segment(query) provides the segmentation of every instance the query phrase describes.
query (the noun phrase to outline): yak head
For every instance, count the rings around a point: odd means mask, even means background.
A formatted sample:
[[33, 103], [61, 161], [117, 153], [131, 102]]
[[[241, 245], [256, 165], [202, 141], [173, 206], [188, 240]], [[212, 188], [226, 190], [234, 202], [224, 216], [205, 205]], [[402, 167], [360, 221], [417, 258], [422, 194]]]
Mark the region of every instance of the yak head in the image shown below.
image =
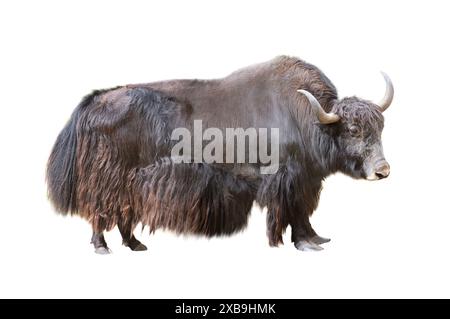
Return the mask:
[[388, 177], [390, 171], [390, 167], [384, 156], [381, 138], [384, 123], [384, 119], [382, 114], [389, 106], [393, 99], [394, 91], [392, 83], [389, 77], [383, 73], [386, 83], [386, 92], [384, 98], [377, 104], [371, 102], [357, 97], [349, 97], [336, 101], [330, 113], [325, 112], [315, 97], [307, 91], [303, 90], [298, 90], [308, 98], [309, 102], [314, 109], [322, 130], [331, 137], [334, 151], [330, 152], [329, 156], [333, 157], [334, 166], [340, 171], [354, 178], [361, 178], [369, 180], [378, 180]]

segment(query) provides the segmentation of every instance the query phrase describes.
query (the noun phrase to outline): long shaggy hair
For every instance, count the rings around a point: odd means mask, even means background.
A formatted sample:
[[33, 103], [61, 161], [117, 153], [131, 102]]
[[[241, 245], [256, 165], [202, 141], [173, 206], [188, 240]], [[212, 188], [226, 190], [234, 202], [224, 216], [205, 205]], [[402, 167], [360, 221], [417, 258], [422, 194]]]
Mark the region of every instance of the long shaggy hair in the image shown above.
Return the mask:
[[162, 94], [145, 89], [130, 89], [117, 88], [109, 90], [96, 91], [86, 97], [75, 110], [69, 122], [58, 137], [48, 161], [47, 178], [49, 197], [57, 210], [63, 214], [77, 214], [86, 219], [92, 224], [94, 231], [99, 232], [112, 229], [119, 220], [126, 225], [136, 225], [139, 221], [139, 217], [133, 210], [129, 201], [129, 192], [126, 187], [127, 179], [131, 169], [146, 166], [155, 161], [159, 154], [168, 155], [170, 148], [169, 142], [171, 129], [168, 119], [179, 113], [177, 109], [177, 104]]
[[149, 226], [151, 233], [160, 228], [169, 229], [179, 234], [200, 234], [208, 236], [219, 235], [227, 235], [242, 229], [246, 226], [249, 213], [256, 195], [258, 181], [251, 177], [234, 174], [216, 166], [200, 163], [175, 163], [169, 158], [164, 158], [149, 166], [133, 170], [130, 175], [129, 186], [133, 207], [139, 214], [141, 223]]
[[77, 126], [82, 115], [97, 96], [110, 90], [97, 90], [84, 97], [73, 113], [69, 121], [58, 136], [51, 153], [48, 161], [46, 178], [47, 182], [49, 198], [58, 212], [64, 214], [77, 211], [77, 169], [78, 131]]

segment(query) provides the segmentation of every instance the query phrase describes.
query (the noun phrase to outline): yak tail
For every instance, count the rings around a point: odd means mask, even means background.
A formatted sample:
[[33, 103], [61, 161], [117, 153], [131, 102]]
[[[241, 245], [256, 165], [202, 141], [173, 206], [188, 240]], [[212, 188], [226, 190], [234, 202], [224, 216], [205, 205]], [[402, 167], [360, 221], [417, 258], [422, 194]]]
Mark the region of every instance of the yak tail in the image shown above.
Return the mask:
[[77, 177], [76, 165], [77, 159], [77, 141], [78, 137], [77, 126], [80, 117], [97, 93], [95, 92], [84, 98], [74, 111], [66, 125], [58, 136], [50, 155], [47, 165], [46, 178], [48, 190], [48, 197], [57, 211], [64, 215], [71, 213], [75, 213], [77, 210], [76, 191]]

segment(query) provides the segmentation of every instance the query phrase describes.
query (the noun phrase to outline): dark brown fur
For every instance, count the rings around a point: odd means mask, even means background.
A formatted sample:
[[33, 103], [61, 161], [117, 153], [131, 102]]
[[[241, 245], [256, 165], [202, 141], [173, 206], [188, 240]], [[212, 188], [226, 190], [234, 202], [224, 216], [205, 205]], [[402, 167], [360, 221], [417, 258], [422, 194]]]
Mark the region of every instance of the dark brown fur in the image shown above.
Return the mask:
[[163, 158], [150, 166], [133, 170], [130, 174], [129, 187], [133, 200], [133, 208], [140, 213], [140, 220], [144, 225], [148, 225], [152, 233], [159, 228], [166, 228], [181, 234], [202, 234], [208, 236], [230, 234], [241, 229], [246, 226], [249, 213], [257, 191], [257, 180], [249, 176], [241, 175], [236, 175], [218, 167], [201, 163], [182, 163], [176, 164], [169, 158]]
[[[296, 58], [279, 57], [271, 61], [240, 70], [223, 79], [213, 80], [177, 80], [146, 84], [138, 84], [95, 92], [84, 98], [57, 139], [48, 163], [47, 176], [50, 199], [60, 213], [77, 214], [88, 220], [96, 233], [111, 229], [117, 224], [131, 231], [140, 222], [149, 226], [152, 232], [161, 227], [180, 233], [192, 233], [210, 236], [231, 233], [244, 228], [253, 200], [268, 208], [267, 220], [269, 243], [274, 246], [282, 242], [282, 234], [289, 224], [293, 230], [293, 241], [315, 235], [308, 218], [318, 205], [322, 179], [340, 170], [354, 177], [364, 177], [361, 168], [364, 160], [354, 147], [348, 154], [345, 143], [351, 140], [346, 135], [350, 119], [358, 118], [374, 135], [376, 141], [382, 128], [382, 117], [376, 106], [362, 100], [337, 100], [337, 91], [329, 79], [317, 68]], [[171, 146], [170, 135], [175, 127], [192, 128], [193, 119], [202, 119], [206, 127], [280, 128], [280, 170], [274, 175], [260, 176], [257, 170], [259, 164], [234, 165], [174, 164], [169, 160]], [[307, 100], [297, 89], [306, 89], [316, 97], [326, 111], [332, 111], [344, 118], [341, 122], [327, 126], [317, 125], [317, 120]]]

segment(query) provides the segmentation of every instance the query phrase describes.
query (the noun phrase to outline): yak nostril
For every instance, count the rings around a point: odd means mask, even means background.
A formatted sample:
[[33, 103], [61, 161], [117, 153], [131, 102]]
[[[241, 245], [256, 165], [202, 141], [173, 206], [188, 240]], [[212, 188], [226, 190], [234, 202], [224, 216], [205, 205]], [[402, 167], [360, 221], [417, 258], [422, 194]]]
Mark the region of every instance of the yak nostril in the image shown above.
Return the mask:
[[378, 179], [382, 179], [388, 177], [389, 173], [385, 174], [384, 172], [376, 172], [375, 175], [376, 175]]

